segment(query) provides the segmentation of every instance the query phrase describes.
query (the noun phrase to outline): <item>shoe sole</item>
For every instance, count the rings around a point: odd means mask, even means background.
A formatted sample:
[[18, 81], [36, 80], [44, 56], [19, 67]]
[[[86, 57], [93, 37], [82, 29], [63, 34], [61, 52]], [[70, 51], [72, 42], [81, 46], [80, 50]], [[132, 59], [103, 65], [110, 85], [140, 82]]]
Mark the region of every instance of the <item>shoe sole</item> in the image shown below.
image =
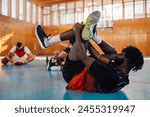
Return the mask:
[[43, 46], [43, 44], [40, 39], [38, 35], [37, 30], [38, 26], [37, 25], [35, 32], [35, 34], [41, 47], [42, 49], [46, 49], [47, 48]]
[[82, 32], [82, 37], [84, 40], [88, 40], [93, 37], [93, 31], [94, 27], [98, 22], [100, 18], [100, 12], [98, 11], [94, 11], [96, 12], [91, 13], [87, 18], [85, 26]]

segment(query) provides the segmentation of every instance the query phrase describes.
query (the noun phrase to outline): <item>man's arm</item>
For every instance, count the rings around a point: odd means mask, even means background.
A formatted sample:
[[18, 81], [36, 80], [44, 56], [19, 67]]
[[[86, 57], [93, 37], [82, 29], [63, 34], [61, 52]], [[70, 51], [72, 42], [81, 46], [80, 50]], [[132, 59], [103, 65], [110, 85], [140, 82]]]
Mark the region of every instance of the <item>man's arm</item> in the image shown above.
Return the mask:
[[28, 53], [28, 56], [26, 60], [26, 62], [30, 62], [35, 59], [35, 54], [34, 56], [31, 52], [29, 55]]
[[14, 54], [15, 53], [7, 52], [9, 53], [5, 55], [5, 58], [9, 61], [13, 63], [15, 63], [15, 62], [12, 58]]
[[92, 45], [93, 44], [89, 43], [88, 49], [92, 57], [93, 57], [97, 60], [104, 63], [108, 64], [109, 63], [109, 59], [105, 57], [100, 54], [99, 53]]
[[89, 58], [86, 54], [86, 52], [85, 50], [84, 52], [85, 48], [82, 42], [81, 41], [80, 33], [80, 29], [76, 23], [73, 27], [73, 29], [75, 32], [75, 34], [76, 42], [74, 43], [78, 51], [77, 52], [78, 56], [83, 63], [83, 64], [89, 68], [90, 68], [91, 65], [94, 61], [94, 59], [90, 57]]
[[26, 59], [21, 62], [26, 63], [30, 62], [35, 59], [35, 55], [28, 49], [30, 48], [25, 47], [25, 52], [28, 56]]

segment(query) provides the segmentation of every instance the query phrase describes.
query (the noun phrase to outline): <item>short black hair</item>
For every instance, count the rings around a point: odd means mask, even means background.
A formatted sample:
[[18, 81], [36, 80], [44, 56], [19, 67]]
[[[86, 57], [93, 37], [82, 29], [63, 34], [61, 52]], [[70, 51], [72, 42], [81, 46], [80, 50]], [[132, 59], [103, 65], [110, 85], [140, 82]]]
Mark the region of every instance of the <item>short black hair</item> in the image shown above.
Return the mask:
[[22, 43], [21, 42], [17, 42], [17, 46], [19, 49], [22, 45]]
[[131, 70], [136, 72], [137, 71], [141, 69], [142, 69], [144, 63], [144, 59], [142, 53], [137, 47], [129, 46], [125, 48], [121, 51], [125, 54], [125, 56], [127, 59], [127, 61], [129, 69], [131, 69]]

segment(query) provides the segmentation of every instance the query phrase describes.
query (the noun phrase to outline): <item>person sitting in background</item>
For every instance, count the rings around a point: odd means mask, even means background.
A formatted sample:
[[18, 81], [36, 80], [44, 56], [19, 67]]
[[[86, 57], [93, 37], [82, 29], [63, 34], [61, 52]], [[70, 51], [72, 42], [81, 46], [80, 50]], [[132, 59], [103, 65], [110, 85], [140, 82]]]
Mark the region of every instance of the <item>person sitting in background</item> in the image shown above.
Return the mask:
[[30, 51], [28, 47], [24, 46], [23, 46], [21, 42], [17, 42], [16, 46], [12, 47], [10, 50], [1, 61], [3, 65], [4, 64], [5, 65], [9, 62], [13, 63], [15, 65], [22, 65], [30, 62], [34, 60], [35, 59], [35, 55], [33, 55], [31, 51]]
[[59, 51], [54, 51], [54, 56], [50, 58], [50, 59], [49, 61], [47, 56], [47, 70], [51, 70], [49, 71], [54, 70], [61, 70], [62, 69], [61, 64], [61, 58], [59, 58]]

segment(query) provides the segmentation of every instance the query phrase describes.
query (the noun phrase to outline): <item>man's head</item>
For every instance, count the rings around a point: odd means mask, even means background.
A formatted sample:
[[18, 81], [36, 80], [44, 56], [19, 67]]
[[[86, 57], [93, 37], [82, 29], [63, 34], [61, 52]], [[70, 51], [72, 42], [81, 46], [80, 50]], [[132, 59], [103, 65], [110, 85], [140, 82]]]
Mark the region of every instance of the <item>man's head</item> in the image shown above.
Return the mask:
[[144, 61], [144, 59], [141, 51], [137, 48], [132, 46], [129, 46], [125, 48], [122, 50], [123, 56], [124, 54], [125, 59], [127, 59], [128, 68], [133, 71], [135, 71], [135, 72], [139, 70], [143, 67]]
[[23, 46], [21, 42], [17, 42], [16, 46], [19, 52], [20, 51], [23, 49]]

